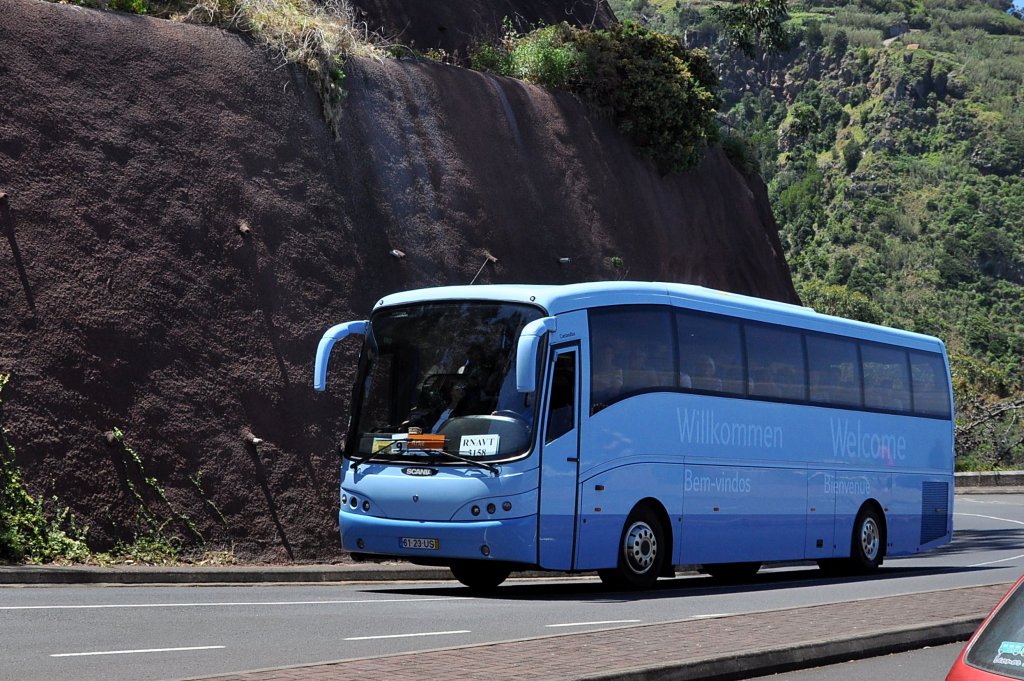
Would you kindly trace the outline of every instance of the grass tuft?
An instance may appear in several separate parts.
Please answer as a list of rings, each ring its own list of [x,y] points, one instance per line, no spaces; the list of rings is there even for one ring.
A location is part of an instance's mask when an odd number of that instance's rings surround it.
[[[375,44],[375,36],[369,32],[366,26],[357,21],[352,6],[345,0],[327,0],[320,4],[307,0],[199,0],[184,18],[191,22],[217,25],[250,33],[281,62],[299,64],[316,73],[331,69],[350,56],[381,58],[385,52]]]
[[[282,65],[296,64],[306,69],[321,95],[324,115],[336,138],[340,138],[338,119],[341,103],[345,97],[343,64],[347,58],[353,56],[382,60],[387,53],[382,39],[369,31],[366,24],[357,20],[351,4],[346,0],[329,0],[319,3],[308,0],[198,0],[184,17],[185,21],[213,25],[250,34]]]

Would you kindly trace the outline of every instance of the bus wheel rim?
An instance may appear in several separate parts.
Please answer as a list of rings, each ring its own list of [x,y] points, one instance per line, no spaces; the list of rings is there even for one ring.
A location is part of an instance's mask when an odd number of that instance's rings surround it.
[[[880,534],[878,526],[873,518],[869,517],[863,521],[861,528],[861,548],[866,558],[870,560],[874,560],[878,553],[880,545]]]
[[[656,535],[650,526],[643,522],[636,522],[627,530],[624,546],[627,563],[632,571],[638,574],[646,573],[654,563],[658,548]]]

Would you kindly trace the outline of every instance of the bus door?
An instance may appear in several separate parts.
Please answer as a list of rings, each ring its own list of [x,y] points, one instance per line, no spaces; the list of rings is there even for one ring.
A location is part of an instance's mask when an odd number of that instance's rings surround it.
[[[575,554],[577,502],[577,484],[579,468],[580,372],[580,345],[578,341],[551,346],[544,392],[546,399],[541,411],[542,417],[539,433],[541,470],[538,530],[538,564],[545,569],[572,570]]]

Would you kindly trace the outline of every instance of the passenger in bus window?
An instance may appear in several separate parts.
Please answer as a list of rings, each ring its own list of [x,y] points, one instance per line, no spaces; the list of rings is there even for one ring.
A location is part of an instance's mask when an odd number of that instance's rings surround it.
[[[706,353],[698,356],[695,365],[694,374],[691,378],[693,388],[704,390],[717,391],[722,391],[722,380],[716,376],[716,366],[712,357]]]
[[[436,433],[440,428],[448,419],[465,413],[464,404],[466,400],[467,390],[467,384],[463,381],[457,381],[451,386],[448,401],[444,408],[437,414],[433,421],[433,424],[429,432]]]
[[[472,406],[485,410],[488,406],[493,407],[500,386],[501,374],[496,368],[494,359],[486,354],[480,344],[474,343],[467,348],[466,358],[456,373],[465,379],[467,394],[466,398]]]
[[[948,409],[948,403],[946,395],[937,384],[931,367],[913,367],[920,370],[913,377],[913,389],[915,412],[934,415],[944,414]]]
[[[827,368],[822,381],[823,394],[820,401],[831,402],[840,401],[840,386],[842,374],[839,367],[832,365]]]
[[[769,368],[763,367],[759,367],[750,369],[750,376],[748,380],[749,390],[749,394],[753,396],[782,398],[782,393],[775,381],[773,372]]]
[[[804,387],[802,379],[798,370],[791,365],[785,364],[781,364],[776,368],[774,379],[780,393],[780,397],[787,399],[804,399]]]
[[[656,372],[650,367],[648,359],[649,355],[648,349],[642,345],[636,345],[630,355],[629,369],[624,373],[624,389],[628,391],[647,389],[658,386],[658,377]]]
[[[605,344],[598,349],[595,365],[592,374],[592,382],[591,391],[593,404],[604,404],[615,398],[622,391],[624,380],[624,371],[616,365],[614,348],[609,344]]]
[[[399,425],[399,432],[423,432],[434,433],[449,417],[463,415],[470,412],[470,408],[465,381],[460,380],[453,383],[441,383],[437,388],[427,392],[421,393],[421,402],[411,410],[408,418]]]

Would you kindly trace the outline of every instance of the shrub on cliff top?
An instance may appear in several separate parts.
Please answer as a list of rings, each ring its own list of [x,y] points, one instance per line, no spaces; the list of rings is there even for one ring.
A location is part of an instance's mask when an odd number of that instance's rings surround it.
[[[595,31],[562,24],[540,28],[520,36],[509,27],[504,38],[496,44],[482,44],[471,51],[470,63],[475,68],[573,92],[610,117],[629,138],[665,172],[683,170],[699,163],[704,146],[718,139],[714,114],[721,101],[716,91],[717,79],[705,54],[698,50],[687,50],[676,38],[650,30],[634,22],[624,22],[606,30]]]
[[[583,58],[573,39],[574,30],[565,23],[539,28],[525,35],[519,35],[511,21],[507,16],[504,20],[504,36],[497,44],[484,43],[475,47],[470,56],[472,66],[476,69],[513,77],[551,88],[570,89],[582,79]]]

